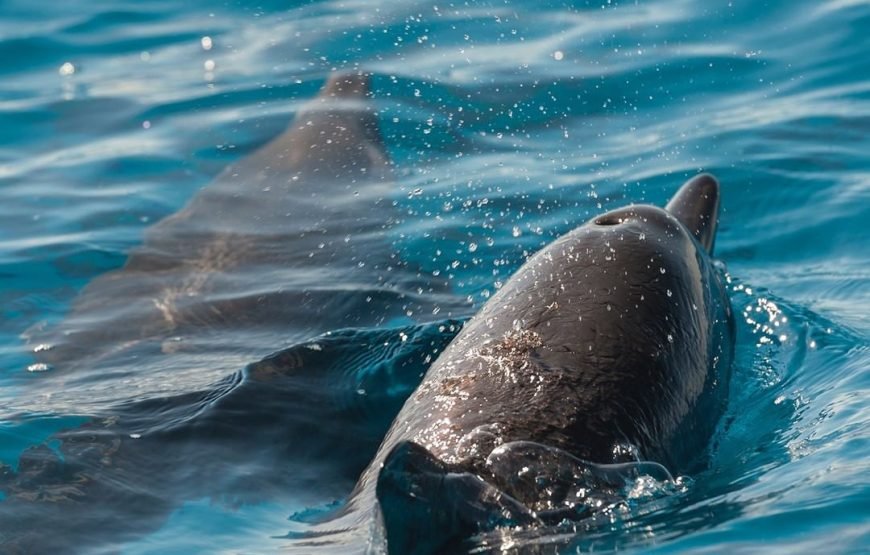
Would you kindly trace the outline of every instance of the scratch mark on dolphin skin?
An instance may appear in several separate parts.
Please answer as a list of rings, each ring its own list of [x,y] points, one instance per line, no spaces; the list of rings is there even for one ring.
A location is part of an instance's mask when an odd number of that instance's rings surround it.
[[[215,275],[232,268],[243,258],[238,254],[246,251],[246,244],[251,243],[242,238],[224,235],[216,237],[213,241],[207,244],[199,257],[190,262],[191,271],[179,285],[164,289],[160,297],[154,298],[152,302],[160,313],[169,331],[174,330],[185,321],[181,310],[178,305],[180,300],[201,295],[205,290],[209,282]],[[221,315],[211,307],[216,316]],[[195,314],[188,314],[190,318]]]
[[[171,329],[174,329],[176,325],[174,313],[172,305],[170,303],[173,299],[171,296],[168,300],[167,297],[169,292],[164,292],[164,298],[154,298],[152,301],[155,306],[161,314],[164,320]]]
[[[504,357],[509,357],[514,358],[526,355],[532,350],[543,346],[543,340],[539,334],[530,330],[520,330],[506,333],[502,338],[487,345],[480,349],[481,356],[495,357],[499,358]]]

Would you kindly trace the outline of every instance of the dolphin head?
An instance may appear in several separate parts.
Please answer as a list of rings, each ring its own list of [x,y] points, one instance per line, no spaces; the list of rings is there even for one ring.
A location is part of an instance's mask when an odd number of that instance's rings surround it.
[[[725,403],[734,339],[733,321],[724,280],[711,259],[719,213],[719,185],[713,177],[703,173],[684,184],[665,207],[631,205],[602,214],[558,239],[531,257],[474,317],[428,371],[423,383],[405,405],[383,447],[377,489],[388,543],[402,552],[408,545],[429,546],[419,553],[438,552],[453,538],[498,527],[534,525],[584,518],[619,495],[620,480],[629,472],[669,477],[669,471],[686,472],[698,467]],[[565,497],[564,492],[585,492]]]
[[[625,442],[641,448],[641,455],[682,471],[695,465],[724,405],[735,333],[733,319],[724,280],[712,260],[720,206],[720,185],[710,174],[700,174],[687,181],[663,208],[650,205],[630,205],[602,214],[566,236],[566,245],[575,252],[592,253],[558,280],[564,283],[578,276],[572,301],[581,308],[552,316],[545,312],[544,343],[583,353],[577,366],[584,377],[596,374],[598,380],[613,380],[616,375],[627,380],[601,397],[586,396],[598,414],[605,412],[621,418],[620,429],[632,428]],[[579,437],[587,439],[606,423],[603,419],[590,428],[579,424]],[[549,353],[544,356],[550,366],[564,366],[572,358]],[[632,414],[621,406],[614,409],[610,399],[619,397],[640,410]],[[576,316],[589,324],[571,328],[565,323]],[[568,263],[563,257],[550,267],[565,268]],[[584,454],[600,460],[601,449]]]

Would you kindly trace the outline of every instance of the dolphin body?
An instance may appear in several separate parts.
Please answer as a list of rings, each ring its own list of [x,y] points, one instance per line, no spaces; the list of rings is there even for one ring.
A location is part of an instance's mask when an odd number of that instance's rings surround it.
[[[375,330],[385,324],[406,323],[408,312],[431,314],[431,302],[447,313],[464,305],[440,283],[398,260],[387,235],[399,216],[388,199],[394,188],[393,172],[369,98],[370,79],[367,75],[337,74],[330,77],[317,96],[301,108],[287,131],[229,168],[196,195],[184,209],[152,226],[122,268],[97,277],[84,288],[62,323],[27,333],[37,360],[51,368],[31,383],[36,391],[21,396],[22,412],[59,414],[85,420],[81,426],[56,432],[42,444],[26,448],[15,466],[0,465],[0,553],[106,552],[159,527],[173,510],[186,501],[210,497],[244,503],[280,500],[312,482],[312,472],[327,483],[320,490],[347,492],[373,455],[392,419],[428,364],[423,355],[452,338],[438,332],[419,332],[421,346],[372,360],[372,342],[382,345],[396,335],[395,329]],[[347,372],[349,352],[358,366],[368,364],[367,380],[388,385],[361,400]],[[276,336],[294,346],[276,354]],[[327,418],[341,424],[312,433]],[[334,333],[317,339],[316,351],[306,342],[328,330]],[[355,334],[353,327],[365,327],[371,334]],[[240,371],[247,363],[272,355]]]
[[[301,108],[288,130],[251,155],[230,166],[179,211],[146,230],[143,244],[132,251],[123,267],[92,280],[74,301],[71,309],[59,325],[34,327],[25,334],[38,362],[51,371],[42,375],[42,389],[57,381],[54,403],[70,396],[72,407],[80,407],[81,397],[105,403],[115,398],[95,399],[93,383],[114,375],[143,377],[138,386],[140,397],[156,397],[178,391],[182,384],[189,390],[205,387],[250,362],[276,350],[276,333],[289,343],[341,328],[383,325],[440,306],[445,314],[460,304],[437,279],[421,275],[392,252],[388,232],[400,217],[389,199],[394,189],[393,172],[369,98],[370,76],[338,73],[329,79],[316,98]],[[170,392],[154,384],[172,384]]]
[[[529,259],[467,324],[428,371],[395,420],[373,461],[362,475],[339,521],[347,529],[364,528],[372,506],[380,509],[366,536],[346,540],[345,547],[368,545],[369,550],[397,554],[449,553],[464,550],[461,543],[473,535],[504,526],[532,526],[589,516],[596,500],[594,492],[616,491],[621,479],[647,473],[665,480],[671,471],[689,471],[699,463],[725,404],[736,333],[725,285],[712,260],[720,198],[719,184],[705,173],[688,181],[664,208],[634,204],[602,215],[556,240]]]

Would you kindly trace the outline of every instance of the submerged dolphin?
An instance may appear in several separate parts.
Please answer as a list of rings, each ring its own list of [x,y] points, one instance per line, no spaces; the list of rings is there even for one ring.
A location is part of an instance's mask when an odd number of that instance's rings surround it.
[[[53,371],[43,375],[43,389],[57,376],[61,386],[53,397],[55,403],[68,396],[74,406],[94,395],[93,382],[111,374],[137,377],[140,398],[167,393],[159,384],[172,383],[172,393],[204,387],[248,363],[276,350],[275,337],[291,343],[331,330],[355,326],[374,326],[423,312],[422,303],[439,303],[447,314],[457,298],[439,295],[434,278],[421,276],[393,253],[387,232],[398,216],[389,199],[394,187],[391,165],[369,99],[370,78],[366,75],[342,74],[331,77],[316,97],[302,108],[288,130],[251,155],[229,167],[179,211],[146,230],[144,244],[132,251],[123,267],[92,280],[75,300],[69,314],[58,326],[31,329],[26,335],[38,361]]]
[[[719,208],[719,185],[710,175],[699,175],[684,185],[665,208],[636,204],[605,213],[557,240],[530,258],[467,325],[436,361],[395,420],[372,463],[363,474],[340,520],[351,528],[366,529],[367,507],[379,506],[388,551],[395,554],[453,552],[468,536],[500,526],[531,525],[587,516],[593,504],[588,491],[613,490],[621,476],[647,472],[661,478],[689,469],[701,458],[726,401],[735,334],[730,304],[722,278],[711,260]],[[358,536],[337,541],[348,547],[373,540]],[[572,486],[578,495],[566,495]]]
[[[387,197],[393,188],[391,167],[369,99],[369,76],[344,74],[331,76],[315,99],[304,105],[287,131],[248,157],[231,166],[192,199],[186,208],[151,227],[123,267],[93,280],[75,301],[69,315],[55,328],[31,330],[30,340],[39,361],[53,368],[32,382],[36,391],[21,398],[22,411],[50,413],[86,419],[80,427],[57,432],[43,444],[26,449],[15,466],[0,466],[0,549],[32,553],[89,551],[97,546],[110,550],[157,527],[182,502],[205,497],[257,502],[285,497],[310,480],[311,471],[347,490],[370,459],[396,411],[424,368],[421,353],[382,353],[385,360],[367,358],[367,342],[386,343],[389,330],[360,337],[348,330],[320,339],[317,351],[299,343],[325,332],[353,326],[371,328],[420,310],[421,298],[449,309],[455,298],[431,290],[438,286],[397,259],[386,234],[397,217]],[[336,351],[371,364],[366,378],[395,386],[395,373],[408,371],[413,384],[386,392],[372,391],[363,407],[355,389],[343,400]],[[312,435],[310,426],[322,418],[347,419],[344,425]],[[297,345],[238,372],[247,363],[276,351],[276,338]],[[447,341],[424,330],[425,349]],[[381,423],[359,422],[359,414],[372,415]]]

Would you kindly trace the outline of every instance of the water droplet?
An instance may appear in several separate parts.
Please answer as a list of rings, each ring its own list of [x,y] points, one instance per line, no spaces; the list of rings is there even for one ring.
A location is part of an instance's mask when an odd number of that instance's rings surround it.
[[[666,293],[668,297],[672,297],[673,294],[671,290],[669,288],[666,292]]]
[[[34,363],[29,365],[28,365],[26,369],[28,372],[32,372],[36,373],[49,371],[52,367],[45,363]]]
[[[201,45],[202,49],[207,51],[212,49],[213,43],[211,37],[207,36],[203,36],[201,39]]]
[[[76,67],[70,62],[64,62],[60,67],[57,72],[62,76],[69,76],[73,75],[76,71]]]

